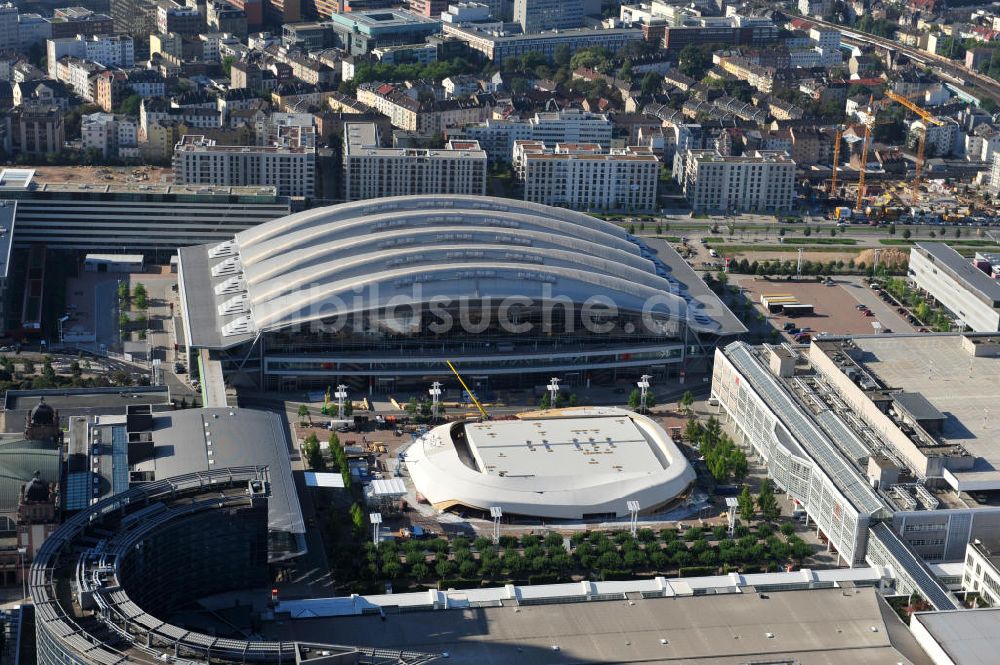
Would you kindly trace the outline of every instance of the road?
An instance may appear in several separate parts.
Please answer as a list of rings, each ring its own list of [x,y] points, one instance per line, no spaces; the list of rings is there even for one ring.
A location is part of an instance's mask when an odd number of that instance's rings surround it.
[[[887,303],[880,298],[877,292],[872,290],[862,282],[861,278],[852,278],[844,287],[858,302],[868,307],[874,315],[874,320],[879,321],[882,325],[898,333],[908,333],[917,332],[916,328],[910,324],[904,317],[899,315],[895,307]]]

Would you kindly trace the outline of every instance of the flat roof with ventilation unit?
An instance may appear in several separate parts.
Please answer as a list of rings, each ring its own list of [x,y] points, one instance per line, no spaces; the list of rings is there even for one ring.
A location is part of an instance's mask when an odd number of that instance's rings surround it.
[[[666,432],[653,420],[634,412],[611,407],[589,407],[551,410],[520,415],[518,420],[459,423],[438,426],[416,441],[406,452],[406,465],[417,491],[440,511],[460,506],[485,511],[499,506],[505,515],[520,515],[567,519],[629,514],[628,502],[637,501],[643,513],[655,512],[685,491],[695,478],[694,471]]]

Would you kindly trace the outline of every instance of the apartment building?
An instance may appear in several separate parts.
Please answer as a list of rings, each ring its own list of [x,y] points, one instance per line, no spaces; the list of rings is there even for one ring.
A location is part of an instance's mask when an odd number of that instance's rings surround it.
[[[352,123],[345,123],[343,157],[344,179],[344,197],[346,201],[393,196],[435,194],[452,194],[485,195],[488,156],[475,141],[449,141],[443,149],[417,149],[385,148],[380,146],[378,129],[374,123]]]
[[[723,156],[716,150],[687,150],[682,183],[684,193],[693,211],[700,212],[764,212],[773,213],[791,211],[794,199],[795,163],[786,152],[756,151],[750,155],[738,156]]]
[[[655,209],[660,161],[648,147],[632,147],[607,151],[593,143],[564,143],[549,147],[541,141],[520,141],[515,142],[513,150],[513,162],[518,178],[524,183],[524,200],[578,210],[647,211]]]
[[[478,141],[491,160],[510,162],[515,141],[522,140],[540,141],[548,145],[563,143],[583,143],[596,144],[605,150],[610,150],[613,125],[607,115],[575,109],[565,109],[560,111],[540,112],[527,119],[512,119],[504,120],[490,119],[480,124],[470,125],[448,134]]]
[[[367,83],[359,86],[356,93],[357,101],[368,106],[389,117],[392,126],[423,135],[431,135],[447,128],[479,122],[487,110],[474,99],[455,99],[431,102],[422,102],[410,96],[403,85],[385,83]]]
[[[110,158],[131,159],[140,157],[138,143],[138,125],[136,121],[126,117],[116,116],[110,113],[92,113],[81,117],[81,138],[84,151],[95,150],[105,159]]]
[[[235,146],[217,145],[215,141],[200,135],[185,135],[175,147],[173,157],[175,183],[183,185],[236,186],[273,185],[280,196],[311,197],[315,194],[316,147],[314,129],[310,127],[288,126],[279,128],[276,143],[268,146]]]
[[[101,73],[105,70],[103,66],[94,62],[74,57],[68,56],[59,59],[56,64],[56,79],[64,83],[78,96],[89,102],[96,101],[96,82]]]
[[[56,78],[56,69],[59,59],[66,57],[72,57],[91,61],[107,67],[120,67],[125,68],[134,66],[134,46],[132,38],[126,35],[98,35],[87,37],[80,35],[70,38],[48,39],[47,44],[47,58],[50,77]]]
[[[14,109],[11,114],[12,147],[15,153],[38,157],[44,157],[50,154],[58,154],[63,150],[65,139],[65,130],[63,112],[59,107],[40,104],[28,103]]]

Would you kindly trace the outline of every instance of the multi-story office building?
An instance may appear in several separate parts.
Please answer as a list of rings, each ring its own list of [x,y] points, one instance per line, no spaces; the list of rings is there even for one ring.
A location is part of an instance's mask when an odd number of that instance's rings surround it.
[[[136,57],[141,61],[148,57],[148,45],[149,35],[157,32],[156,18],[157,10],[156,0],[111,0],[111,13],[115,32],[127,34],[134,38],[136,49]]]
[[[19,34],[18,25],[19,13],[16,5],[10,3],[6,3],[0,6],[0,51],[16,51],[19,47]]]
[[[724,156],[715,150],[687,150],[682,183],[684,193],[693,211],[733,211],[786,212],[791,210],[794,199],[795,162],[785,153],[760,151],[748,156]]]
[[[613,125],[607,115],[589,112],[578,109],[566,109],[558,111],[539,112],[525,120],[498,120],[490,119],[480,124],[467,126],[455,131],[455,135],[478,141],[491,160],[507,162],[511,161],[515,141],[522,140],[538,141],[551,145],[559,143],[579,143],[596,144],[605,150],[610,149]]]
[[[117,117],[110,113],[92,113],[81,117],[81,137],[82,146],[85,151],[93,150],[98,152],[102,158],[114,158],[127,159],[139,157],[138,136],[138,126],[136,121],[125,117]]]
[[[439,17],[430,17],[416,14],[410,11],[393,9],[387,10],[352,12],[344,14],[335,14],[331,16],[335,45],[351,55],[365,55],[379,47],[421,43],[429,36],[441,31],[441,22]]]
[[[97,35],[90,37],[80,35],[72,38],[48,39],[47,44],[47,52],[49,72],[50,77],[56,78],[56,69],[58,60],[65,57],[70,57],[91,61],[106,67],[133,67],[135,57],[134,44],[132,38],[126,35]]]
[[[524,200],[579,210],[647,211],[655,209],[659,168],[659,160],[648,147],[632,147],[604,152],[598,144],[557,144],[552,148],[539,141],[516,141],[513,150],[513,165],[524,187]]]
[[[87,37],[98,35],[108,35],[114,32],[113,19],[105,14],[96,13],[83,7],[68,7],[54,10],[54,14],[50,21],[52,38],[65,38],[80,35]]]
[[[343,166],[344,170],[344,197],[346,201],[394,196],[434,194],[454,194],[485,195],[488,156],[475,141],[449,141],[443,149],[401,149],[380,147],[378,132],[375,123],[346,123],[344,130]]]
[[[514,21],[520,25],[524,33],[528,34],[557,29],[561,30],[575,28],[582,26],[584,21],[584,0],[514,0],[513,7]]]
[[[438,50],[435,45],[426,43],[381,47],[372,50],[372,55],[382,63],[390,65],[406,63],[429,64],[438,60]]]
[[[36,44],[40,44],[44,45],[45,41],[53,36],[52,31],[52,26],[50,20],[37,14],[27,14],[23,13],[18,16],[18,50],[23,52],[26,51]]]
[[[977,332],[1000,332],[1000,282],[985,273],[951,247],[943,243],[919,243],[910,250],[908,276],[921,289],[927,292],[952,313],[959,322]]]
[[[173,162],[175,183],[189,185],[252,186],[256,185],[275,186],[279,195],[297,197],[312,197],[315,193],[316,150],[314,129],[309,127],[288,126],[279,128],[277,144],[268,146],[220,146],[214,141],[198,135],[184,136],[174,149]]]
[[[450,1],[448,0],[407,0],[407,6],[409,10],[416,14],[435,19],[440,18],[441,14],[447,11]]]
[[[825,336],[813,340],[808,349],[786,345],[755,348],[739,342],[716,351],[712,392],[738,442],[752,448],[780,486],[848,561],[884,565],[893,557],[907,570],[911,582],[928,575],[923,562],[959,562],[966,558],[966,545],[976,537],[985,541],[1000,538],[1000,511],[993,498],[1000,487],[1000,450],[983,415],[1000,397],[995,385],[1000,342],[995,335],[958,334],[919,337],[876,335],[841,338]],[[860,525],[875,521],[866,537]]]
[[[581,49],[600,47],[615,52],[629,42],[643,40],[643,30],[639,28],[587,29],[582,28],[556,31],[537,34],[516,34],[490,29],[482,29],[472,25],[462,25],[446,22],[441,25],[444,35],[454,37],[468,44],[469,48],[479,52],[495,62],[501,62],[509,57],[519,57],[533,52],[550,59],[554,57],[557,47],[566,46],[572,53]]]
[[[248,20],[245,12],[225,2],[213,1],[206,4],[207,11],[206,22],[208,29],[221,33],[229,33],[242,39],[248,35]]]
[[[1000,539],[996,539],[986,542],[976,539],[967,545],[966,556],[963,568],[962,585],[962,590],[967,592],[978,593],[982,600],[991,607],[1000,607]]]
[[[171,0],[160,0],[157,5],[156,14],[157,32],[162,33],[174,33],[184,35],[195,35],[202,31],[203,27],[202,17],[197,7],[179,4]]]
[[[17,247],[44,243],[48,248],[103,252],[161,252],[164,257],[182,246],[194,243],[220,242],[235,233],[288,214],[291,210],[289,198],[278,196],[274,187],[218,187],[144,184],[140,185],[65,183],[39,183],[33,180],[33,172],[8,169],[0,173],[0,198],[17,202],[17,223],[14,240]]]

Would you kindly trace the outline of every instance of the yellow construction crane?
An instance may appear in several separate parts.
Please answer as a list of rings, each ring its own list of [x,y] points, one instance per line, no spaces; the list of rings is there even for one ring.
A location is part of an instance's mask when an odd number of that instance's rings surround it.
[[[482,406],[473,392],[464,381],[451,361],[446,361],[447,364],[480,413],[484,420],[489,420],[489,416]]]
[[[876,109],[872,95],[869,100],[868,109],[865,121],[865,129],[863,141],[858,184],[855,210],[861,211],[863,207],[865,192],[866,169],[867,165],[872,131],[875,123]]]
[[[843,134],[842,129],[838,128],[835,135],[834,142],[832,166],[832,175],[830,185],[829,195],[832,197],[836,195],[836,189],[840,151]]]
[[[925,159],[925,146],[927,127],[931,124],[940,126],[945,123],[907,98],[890,90],[885,93],[887,98],[903,106],[921,118],[923,122],[918,140],[917,155],[915,166],[915,174],[913,183],[914,201],[919,200],[920,192],[921,177]]]

